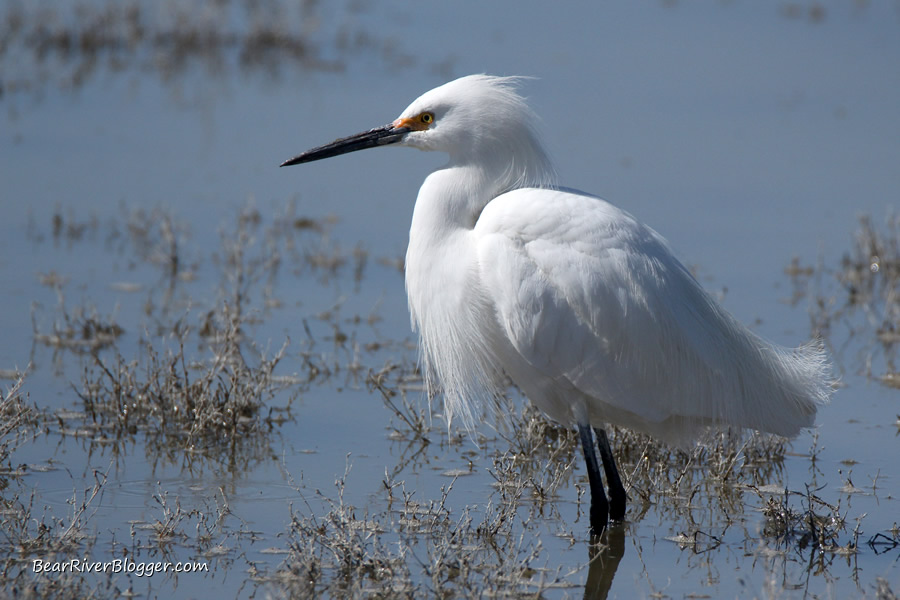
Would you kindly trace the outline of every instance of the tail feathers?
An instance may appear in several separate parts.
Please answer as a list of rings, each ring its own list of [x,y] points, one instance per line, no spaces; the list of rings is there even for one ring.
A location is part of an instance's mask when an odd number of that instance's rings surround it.
[[[797,348],[784,348],[751,334],[743,339],[752,345],[754,352],[740,352],[742,362],[733,365],[716,386],[695,388],[691,403],[686,401],[682,392],[676,396],[681,405],[661,421],[652,422],[626,412],[615,412],[608,415],[609,421],[645,432],[675,446],[689,446],[704,437],[704,431],[726,427],[773,434],[789,438],[798,435],[803,429],[814,427],[818,409],[829,402],[835,383],[823,345],[820,341],[814,340]]]
[[[795,437],[804,429],[814,427],[818,409],[829,402],[834,386],[830,365],[821,341],[815,340],[796,348],[784,348],[751,334],[747,340],[754,344],[756,352],[743,354],[745,360],[737,367],[731,391],[737,398],[724,397],[719,400],[720,412],[705,422],[701,419],[689,423],[694,428],[728,426],[740,429],[749,429],[790,438]],[[683,431],[688,432],[693,428],[689,426]]]
[[[767,391],[767,397],[745,398],[746,423],[742,426],[787,437],[793,437],[803,429],[814,426],[818,409],[829,401],[834,388],[834,382],[823,344],[818,340],[814,340],[795,349],[784,348],[767,343],[761,350],[775,375],[772,379],[775,388]]]

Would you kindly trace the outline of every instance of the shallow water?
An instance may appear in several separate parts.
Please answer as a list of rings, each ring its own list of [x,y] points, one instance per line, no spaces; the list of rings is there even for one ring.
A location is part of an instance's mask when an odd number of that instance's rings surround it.
[[[182,71],[165,72],[151,53],[120,69],[101,62],[77,85],[68,84],[79,60],[52,55],[39,64],[23,43],[5,51],[0,173],[4,219],[0,239],[0,369],[34,367],[24,386],[29,401],[50,411],[85,409],[76,392],[92,357],[34,342],[62,319],[57,292],[40,279],[50,272],[63,277],[66,308],[91,307],[126,330],[115,344],[123,357],[138,357],[142,340],[162,340],[156,324],[179,313],[189,322],[221,303],[230,285],[223,242],[236,238],[238,214],[259,213],[247,259],[266,258],[265,232],[290,210],[318,224],[336,216],[326,233],[300,230],[276,243],[286,258],[268,293],[262,280],[249,287],[247,340],[272,356],[288,337],[292,341],[278,374],[304,373],[309,356],[341,370],[271,400],[290,407],[290,419],[233,451],[191,453],[152,444],[144,431],[115,445],[60,433],[58,425],[15,450],[10,463],[32,465],[4,491],[36,490],[36,505],[61,518],[72,511],[68,501],[93,483],[95,469],[109,477],[84,526],[98,537],[90,558],[104,560],[118,541],[147,539],[140,525],[163,518],[162,500],[212,513],[224,495],[232,514],[222,556],[208,553],[212,574],[143,578],[123,576],[115,584],[152,597],[248,596],[260,589],[250,573],[272,571],[283,561],[292,512],[310,516],[327,512],[315,491],[336,499],[335,478],[344,477],[343,500],[372,515],[386,512],[385,470],[421,503],[440,500],[445,487],[451,519],[490,512],[492,453],[506,443],[485,426],[486,444],[449,442],[441,425],[428,446],[392,439],[390,425],[397,420],[363,378],[366,370],[414,360],[401,272],[387,262],[401,259],[418,183],[444,158],[406,150],[371,151],[282,171],[276,165],[304,149],[390,121],[420,93],[452,77],[477,72],[535,76],[525,86],[565,185],[593,192],[625,208],[658,230],[736,316],[779,344],[797,344],[811,336],[808,300],[790,304],[791,282],[783,270],[796,255],[804,265],[822,264],[825,292],[840,294],[829,278],[851,247],[859,213],[882,223],[897,201],[899,171],[900,15],[894,6],[855,4],[752,3],[550,8],[542,4],[464,2],[413,9],[399,2],[315,7],[316,29],[287,8],[289,27],[307,32],[323,67],[276,54],[276,68],[241,63],[234,48],[222,48],[222,61],[188,60]],[[767,484],[803,493],[809,483],[852,524],[840,540],[847,543],[859,518],[859,548],[855,555],[777,553],[762,541],[761,498],[749,489],[731,501],[706,492],[678,508],[657,500],[644,511],[633,501],[609,597],[850,597],[873,595],[879,576],[899,588],[898,552],[864,544],[878,533],[896,539],[898,476],[897,392],[865,374],[885,374],[890,351],[874,341],[873,316],[857,314],[834,326],[827,340],[844,385],[821,415],[816,440],[804,433]],[[542,593],[555,598],[596,592],[578,491],[584,491],[582,464],[574,459],[572,470],[538,519],[529,519],[529,502],[511,540],[532,552],[530,565],[558,584]],[[140,244],[135,228],[158,225],[162,214],[172,216],[182,268],[192,275],[166,294],[165,264]],[[197,559],[193,544],[176,539],[168,544],[146,543],[137,556]],[[346,259],[334,274],[309,266],[309,255]],[[698,528],[719,542],[692,546],[671,541]],[[221,27],[252,18],[235,2]],[[361,279],[354,278],[354,247],[369,255]],[[409,543],[397,529],[380,533],[385,545]],[[306,256],[291,260],[285,241],[289,236]],[[353,342],[382,344],[355,358]],[[408,551],[427,563],[425,542]]]

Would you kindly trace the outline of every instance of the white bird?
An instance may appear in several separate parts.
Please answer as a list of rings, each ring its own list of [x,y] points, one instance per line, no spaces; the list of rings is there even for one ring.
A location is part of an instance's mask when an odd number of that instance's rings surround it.
[[[674,443],[690,439],[709,426],[748,428],[790,437],[813,425],[818,407],[827,401],[832,389],[829,365],[820,344],[812,342],[795,349],[782,348],[755,335],[717,304],[673,254],[664,238],[623,210],[595,196],[557,186],[553,168],[535,130],[536,118],[516,90],[517,78],[468,75],[421,95],[392,123],[318,147],[284,162],[284,167],[372,147],[393,144],[449,153],[449,162],[426,177],[415,202],[406,261],[406,285],[413,329],[418,330],[424,374],[430,389],[442,388],[448,419],[457,414],[470,425],[480,403],[504,392],[506,374],[548,417],[579,430],[591,488],[591,531],[598,536],[609,520],[623,520],[627,499],[603,427],[608,422],[632,428]],[[611,495],[606,501],[591,429],[595,432]]]

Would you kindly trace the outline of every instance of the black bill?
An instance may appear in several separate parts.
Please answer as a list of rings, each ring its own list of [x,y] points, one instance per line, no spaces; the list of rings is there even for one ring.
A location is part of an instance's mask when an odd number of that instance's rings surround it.
[[[281,167],[310,162],[364,149],[399,142],[411,130],[406,127],[396,127],[392,124],[388,124],[381,127],[375,128],[365,132],[336,140],[330,143],[307,151],[282,163]]]

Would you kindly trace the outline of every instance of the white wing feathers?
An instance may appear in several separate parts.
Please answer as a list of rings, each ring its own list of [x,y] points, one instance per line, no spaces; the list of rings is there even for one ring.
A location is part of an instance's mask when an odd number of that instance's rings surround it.
[[[484,209],[474,230],[483,292],[493,305],[499,325],[515,352],[503,362],[511,377],[540,408],[562,422],[587,419],[596,424],[611,422],[641,429],[674,442],[693,434],[698,427],[721,423],[791,436],[813,423],[817,406],[828,398],[827,366],[821,351],[812,345],[788,350],[758,338],[717,305],[673,255],[664,239],[628,214],[598,198],[562,191],[519,189],[495,198]],[[579,404],[553,395],[568,393],[582,396],[582,414],[565,411]]]

